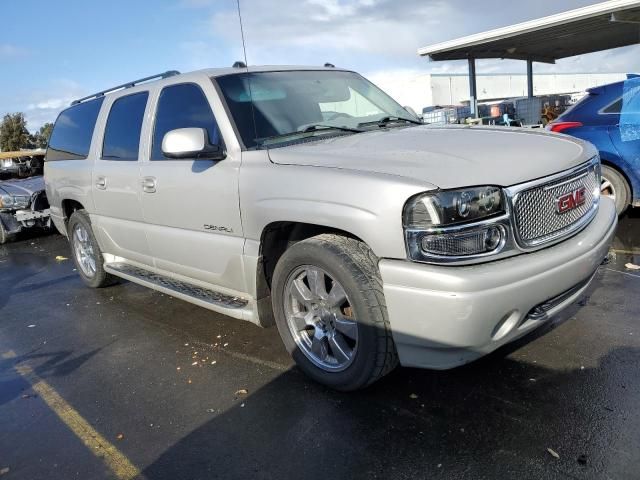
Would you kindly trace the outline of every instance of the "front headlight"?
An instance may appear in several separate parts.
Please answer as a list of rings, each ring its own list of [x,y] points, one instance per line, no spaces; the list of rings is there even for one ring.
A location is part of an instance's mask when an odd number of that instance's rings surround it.
[[[408,201],[404,210],[404,226],[408,229],[426,229],[474,221],[505,212],[504,197],[501,189],[494,186],[485,186],[458,190],[442,191],[433,194],[429,193],[418,195]]]
[[[30,203],[30,196],[14,196],[6,194],[0,194],[0,208],[27,208]]]
[[[0,194],[0,208],[10,208],[14,206],[14,200],[12,196],[10,195],[4,194]]]
[[[405,206],[403,214],[403,223],[410,257],[414,260],[437,263],[461,260],[498,253],[505,246],[509,229],[505,196],[501,188],[493,186],[484,186],[463,189],[421,194],[410,199]]]

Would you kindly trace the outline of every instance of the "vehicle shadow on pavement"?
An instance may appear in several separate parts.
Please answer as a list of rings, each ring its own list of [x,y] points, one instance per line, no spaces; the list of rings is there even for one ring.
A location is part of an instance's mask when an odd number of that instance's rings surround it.
[[[39,366],[33,367],[33,372],[37,377],[45,380],[51,377],[68,376],[109,345],[105,345],[74,357],[72,351],[63,351],[42,353],[32,352],[11,358],[0,358],[0,406],[23,394],[26,389],[30,388],[30,383],[23,377],[18,374],[16,367],[20,365],[31,365],[37,361]]]
[[[452,478],[541,478],[567,476],[602,478],[604,471],[612,478],[624,478],[640,470],[638,452],[634,450],[640,440],[640,422],[636,414],[640,392],[637,385],[623,385],[620,380],[630,373],[620,369],[636,369],[640,363],[640,348],[612,349],[595,368],[556,371],[531,363],[493,356],[486,360],[447,372],[400,369],[364,391],[346,394],[334,392],[312,383],[295,370],[286,372],[259,390],[237,400],[236,405],[191,433],[166,451],[142,473],[149,480],[263,478],[429,478],[436,474]],[[635,428],[621,428],[625,422],[635,422]],[[548,447],[560,456],[556,459]]]
[[[0,308],[6,305],[15,289],[25,287],[17,287],[24,281],[48,268],[50,262],[44,257],[30,253],[26,253],[11,251],[10,254],[6,254],[5,249],[0,245],[0,259],[2,262],[2,274],[0,277]]]

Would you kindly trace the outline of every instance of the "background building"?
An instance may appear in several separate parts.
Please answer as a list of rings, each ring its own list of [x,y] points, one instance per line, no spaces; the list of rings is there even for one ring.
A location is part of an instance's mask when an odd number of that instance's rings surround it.
[[[469,99],[469,82],[467,74],[423,74],[404,78],[398,77],[388,78],[372,76],[373,81],[390,94],[402,105],[412,107],[416,112],[420,113],[424,107],[439,105],[454,105]],[[535,74],[534,89],[534,95],[560,94],[580,93],[592,87],[626,79],[626,74],[622,73],[606,74],[588,73],[566,74],[541,74]],[[477,79],[478,100],[482,101],[527,96],[527,78],[525,74],[478,74]]]

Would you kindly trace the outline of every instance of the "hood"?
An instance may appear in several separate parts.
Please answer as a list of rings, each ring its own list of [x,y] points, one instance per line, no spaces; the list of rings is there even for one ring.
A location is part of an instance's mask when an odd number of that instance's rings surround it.
[[[520,128],[451,126],[445,127],[420,126],[374,131],[268,150],[272,162],[280,164],[340,168],[400,176],[428,183],[446,189],[485,184],[503,186],[509,186],[546,176],[572,167],[584,162],[598,152],[588,143],[567,136]]]
[[[35,176],[24,179],[13,179],[0,182],[0,193],[5,193],[14,196],[32,196],[34,193],[45,190],[44,176]]]

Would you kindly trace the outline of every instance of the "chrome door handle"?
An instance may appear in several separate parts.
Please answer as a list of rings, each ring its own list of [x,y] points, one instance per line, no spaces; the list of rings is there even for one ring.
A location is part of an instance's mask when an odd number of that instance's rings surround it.
[[[95,184],[96,188],[103,190],[107,189],[106,188],[106,178],[101,176],[99,177],[97,177]]]
[[[142,180],[142,187],[144,192],[147,193],[155,193],[157,184],[156,179],[153,177],[144,177]]]

